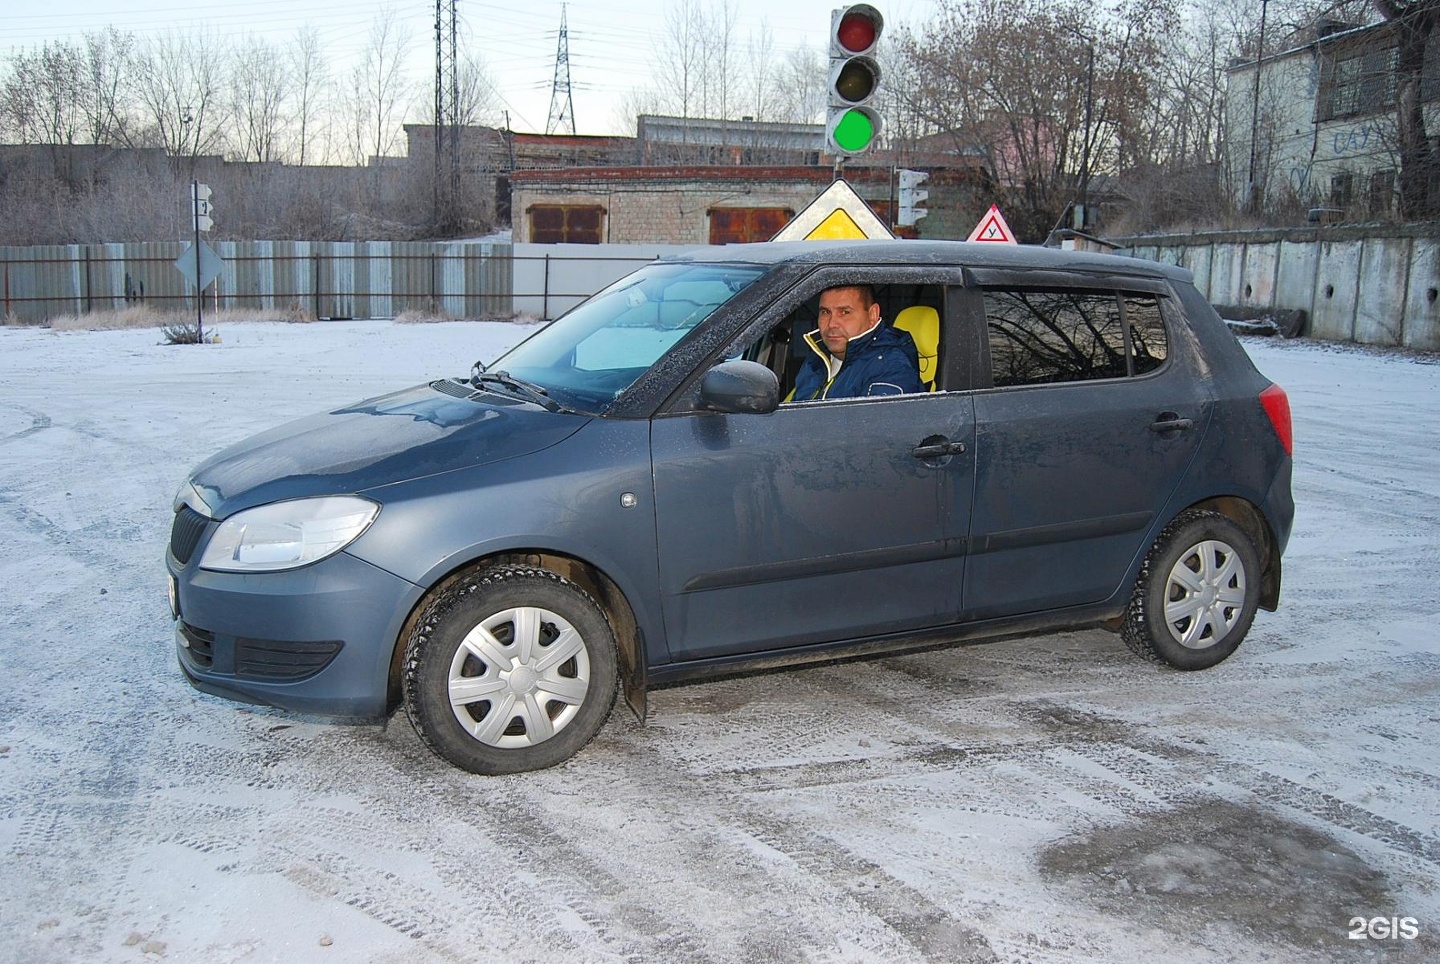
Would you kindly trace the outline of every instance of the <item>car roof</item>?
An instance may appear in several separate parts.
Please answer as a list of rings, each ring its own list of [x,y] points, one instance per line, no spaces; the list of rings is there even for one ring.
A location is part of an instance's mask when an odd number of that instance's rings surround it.
[[[767,242],[713,246],[671,256],[663,260],[771,265],[787,264],[958,265],[971,267],[1022,268],[1097,271],[1167,277],[1187,283],[1194,279],[1189,269],[1136,258],[1016,244],[930,240],[838,240],[820,241]]]

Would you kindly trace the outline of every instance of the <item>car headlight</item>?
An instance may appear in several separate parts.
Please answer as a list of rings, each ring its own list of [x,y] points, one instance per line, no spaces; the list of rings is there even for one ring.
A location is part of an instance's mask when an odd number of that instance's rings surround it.
[[[300,567],[317,561],[339,551],[361,535],[378,514],[380,506],[366,499],[352,496],[335,496],[284,501],[241,511],[222,522],[206,547],[199,564],[201,569],[238,572],[278,571]]]

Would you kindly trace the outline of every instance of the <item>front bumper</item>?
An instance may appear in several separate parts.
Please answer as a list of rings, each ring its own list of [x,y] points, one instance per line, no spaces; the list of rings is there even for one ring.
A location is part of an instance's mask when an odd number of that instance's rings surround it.
[[[376,718],[386,714],[390,666],[402,625],[422,593],[418,586],[342,552],[304,568],[281,572],[245,574],[199,570],[195,559],[182,566],[171,553],[167,557],[176,609],[176,653],[185,676],[197,689],[215,695],[302,712],[357,718]]]

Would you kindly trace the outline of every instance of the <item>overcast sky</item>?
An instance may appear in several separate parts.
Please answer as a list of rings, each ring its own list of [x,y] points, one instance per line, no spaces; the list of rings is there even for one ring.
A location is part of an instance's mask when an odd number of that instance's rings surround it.
[[[59,39],[72,39],[110,25],[141,36],[202,26],[240,36],[250,31],[283,41],[308,24],[318,28],[334,73],[365,49],[372,22],[383,9],[393,8],[410,31],[409,77],[414,85],[434,86],[434,0],[150,0],[49,0],[31,5],[8,0],[0,9],[0,55]],[[575,114],[579,133],[617,133],[618,102],[628,90],[648,85],[650,59],[663,29],[666,0],[579,0],[568,4],[569,55]],[[480,50],[515,130],[543,130],[548,117],[561,8],[560,0],[531,0],[519,3],[459,0],[463,51]],[[769,28],[777,54],[803,44],[825,50],[831,10],[842,5],[832,0],[729,0],[737,13],[738,42]],[[933,0],[874,1],[888,25],[921,21],[935,6]],[[704,10],[712,9],[720,0],[700,0]]]

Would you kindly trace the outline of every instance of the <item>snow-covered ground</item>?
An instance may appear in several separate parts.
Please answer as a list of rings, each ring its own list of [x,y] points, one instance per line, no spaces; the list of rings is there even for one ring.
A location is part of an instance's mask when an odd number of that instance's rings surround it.
[[[1087,631],[673,688],[651,694],[652,721],[642,729],[624,711],[568,766],[511,778],[480,778],[449,768],[423,749],[402,714],[384,726],[339,725],[231,703],[193,692],[176,669],[162,563],[174,490],[189,468],[221,446],[293,416],[468,368],[519,338],[526,328],[498,324],[395,325],[391,323],[226,324],[219,346],[162,347],[155,330],[87,332],[0,329],[0,961],[558,962],[1297,961],[1440,959],[1440,443],[1440,364],[1302,342],[1248,341],[1260,367],[1288,389],[1295,412],[1297,520],[1279,613],[1262,613],[1237,655],[1211,672],[1179,675],[1138,661],[1105,631]],[[1414,919],[1417,938],[1383,937],[1375,918]]]

